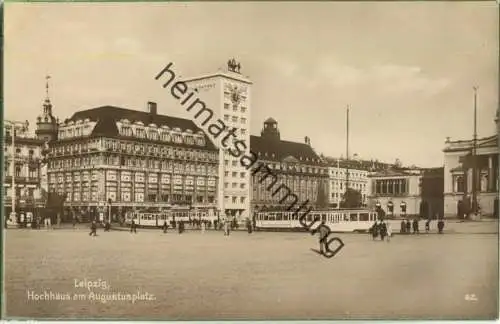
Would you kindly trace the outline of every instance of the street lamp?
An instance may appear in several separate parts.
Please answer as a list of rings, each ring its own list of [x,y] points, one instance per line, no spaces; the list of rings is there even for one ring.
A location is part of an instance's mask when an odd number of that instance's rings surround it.
[[[16,217],[16,200],[15,177],[15,152],[16,154],[15,145],[15,137],[16,129],[24,132],[28,130],[29,124],[27,120],[25,122],[6,120],[4,120],[4,124],[10,126],[12,132],[11,136],[12,154],[12,181],[11,185],[12,187],[11,205],[12,203],[11,219]]]

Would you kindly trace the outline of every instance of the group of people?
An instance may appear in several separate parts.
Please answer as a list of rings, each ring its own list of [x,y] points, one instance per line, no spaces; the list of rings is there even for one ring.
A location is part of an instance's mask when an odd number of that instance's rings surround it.
[[[215,220],[211,222],[207,220],[199,220],[177,221],[175,219],[170,222],[170,227],[166,220],[161,227],[163,233],[167,233],[169,228],[177,229],[179,234],[182,234],[185,230],[187,224],[193,229],[200,229],[203,234],[208,226],[209,229],[213,223],[215,230],[219,230],[224,229],[224,236],[229,236],[232,229],[234,229],[238,227],[237,223],[234,218],[232,221],[228,220],[221,221],[219,220]],[[91,232],[90,230],[89,236],[97,236],[97,222],[93,220],[90,226]],[[132,219],[130,226],[130,233],[137,233],[137,225],[135,219]],[[253,226],[251,221],[247,218],[246,223],[247,232],[250,234],[253,232]],[[110,231],[111,225],[109,222],[104,222],[104,231]]]
[[[380,237],[383,242],[387,236],[387,241],[389,242],[392,235],[392,229],[390,223],[379,220],[381,221],[376,221],[370,229],[370,232],[372,235],[373,240],[378,239],[376,238],[380,236]]]
[[[401,226],[400,233],[403,234],[418,234],[420,233],[419,226],[419,220],[415,218],[412,223],[408,218],[406,221],[404,220],[401,221]],[[439,235],[440,234],[442,234],[444,229],[444,221],[443,219],[439,219],[437,223],[437,227]],[[431,219],[427,219],[425,223],[425,232],[428,233],[430,232]],[[411,231],[413,228],[413,232]]]

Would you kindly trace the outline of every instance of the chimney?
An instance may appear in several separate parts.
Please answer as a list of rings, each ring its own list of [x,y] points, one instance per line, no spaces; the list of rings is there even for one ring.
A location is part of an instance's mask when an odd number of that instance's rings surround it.
[[[148,108],[148,112],[152,115],[156,115],[157,113],[157,104],[158,103],[149,101],[147,104]]]
[[[305,139],[305,144],[309,145],[310,147],[310,140],[308,136],[306,136]]]

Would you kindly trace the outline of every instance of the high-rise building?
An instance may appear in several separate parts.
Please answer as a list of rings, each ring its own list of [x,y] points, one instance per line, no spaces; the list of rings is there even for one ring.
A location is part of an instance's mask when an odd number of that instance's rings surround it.
[[[219,147],[219,197],[219,208],[226,217],[233,218],[241,221],[250,216],[249,172],[240,162],[240,158],[232,156],[227,149],[228,145],[223,145],[222,141],[229,132],[235,135],[229,141],[241,140],[250,144],[251,87],[253,83],[240,73],[240,65],[233,60],[228,63],[228,70],[190,78],[183,78],[189,89],[196,92],[197,97],[186,109],[198,117],[201,113],[211,111],[210,123],[214,123],[218,118],[227,129],[220,138],[214,140],[215,145]],[[209,125],[205,123],[207,114],[194,119],[197,125],[206,129]],[[250,152],[250,146],[246,144],[246,149],[241,151],[242,155]]]

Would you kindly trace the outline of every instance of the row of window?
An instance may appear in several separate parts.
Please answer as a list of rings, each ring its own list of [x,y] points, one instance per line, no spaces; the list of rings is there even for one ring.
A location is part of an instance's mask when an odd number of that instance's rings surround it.
[[[238,172],[234,171],[230,173],[233,178],[237,178],[238,176]],[[246,174],[246,172],[239,172],[239,177],[243,179],[245,178]],[[229,177],[230,172],[228,171],[224,171],[224,175],[225,177]]]
[[[14,171],[15,177],[21,177],[38,178],[38,168],[32,167],[26,167],[26,164],[22,164],[16,163],[15,165],[15,169]],[[12,176],[11,168],[11,164],[7,162],[5,162],[4,167],[4,175],[7,176]],[[23,171],[24,168],[24,173]]]
[[[349,170],[349,177],[358,178],[366,178],[368,174],[367,172],[360,172],[356,170]],[[346,177],[346,172],[347,170],[338,171],[336,170],[331,170],[330,173],[330,175],[337,177]]]
[[[236,123],[240,122],[241,124],[245,124],[247,123],[247,119],[244,117],[233,116],[226,114],[224,116],[224,121]]]
[[[234,189],[238,188],[239,187],[241,189],[245,189],[246,185],[245,183],[239,183],[239,186],[238,183],[234,182],[232,183],[231,184],[231,188]],[[230,188],[228,182],[225,182],[224,184],[224,188],[226,189]]]
[[[246,200],[247,197],[243,196],[224,196],[224,202],[227,203],[232,203],[234,204],[239,203],[244,204]]]
[[[349,182],[349,187],[357,190],[365,190],[366,188],[366,184],[353,182]],[[344,182],[330,182],[331,188],[333,188],[333,190],[342,190],[344,186]]]
[[[35,155],[35,148],[24,148],[16,147],[15,154],[17,155],[26,154],[27,151],[27,157],[33,158]],[[8,154],[11,150],[10,146],[6,146],[8,145],[4,146],[4,150],[5,154],[3,155],[8,155]]]
[[[378,194],[407,194],[408,192],[407,179],[390,179],[386,180],[376,180],[375,183],[375,193]]]
[[[137,157],[128,157],[115,155],[113,156],[107,156],[99,155],[97,156],[88,156],[80,158],[65,159],[49,161],[49,169],[68,169],[86,166],[104,165],[111,166],[124,166],[134,168],[146,168],[160,170],[173,171],[177,173],[182,173],[217,174],[218,172],[218,167],[213,165],[208,165],[201,163],[177,163],[171,160],[150,159]]]
[[[234,112],[241,111],[241,113],[246,113],[247,109],[246,107],[242,106],[238,107],[237,105],[232,105],[232,108]],[[224,108],[225,110],[229,110],[231,105],[228,103],[224,103]]]
[[[90,135],[93,128],[91,124],[87,122],[87,123],[83,125],[69,126],[64,126],[59,129],[58,134],[58,138],[61,139],[76,137],[86,136]]]
[[[137,193],[123,192],[118,196],[116,192],[109,192],[106,196],[106,202],[109,198],[113,202],[136,202],[140,203],[145,202],[158,202],[173,203],[180,202],[215,203],[215,196],[210,196],[206,197],[201,195],[171,194],[150,194],[146,195],[143,193]],[[103,200],[98,193],[94,192],[91,193],[87,192],[79,193],[81,192],[66,192],[67,197],[65,201],[72,202],[95,202]],[[59,194],[63,194],[65,191],[59,191]]]
[[[152,140],[157,141],[171,142],[180,144],[184,143],[185,144],[192,145],[205,146],[206,142],[203,133],[195,135],[190,132],[190,134],[183,134],[175,133],[165,130],[161,130],[151,129],[147,130],[140,128],[136,128],[134,131],[134,128],[130,126],[121,126],[119,131],[120,135],[130,137],[135,136],[139,138]]]
[[[217,160],[218,156],[217,152],[210,152],[198,150],[178,148],[160,145],[153,145],[108,139],[101,140],[93,140],[83,143],[73,143],[54,146],[51,151],[53,153],[58,155],[63,154],[75,154],[89,151],[105,150],[118,152],[119,151],[131,154],[146,155],[160,155],[170,157],[189,159],[202,159]]]
[[[327,169],[317,167],[313,167],[295,164],[296,165],[284,163],[276,163],[268,162],[267,165],[270,170],[293,171],[306,173],[321,174],[327,174]],[[240,159],[234,159],[230,161],[229,159],[224,159],[224,166],[229,166],[231,161],[231,166],[236,167],[241,165]],[[265,168],[261,166],[262,173],[265,173]],[[274,152],[273,155],[274,158]]]

